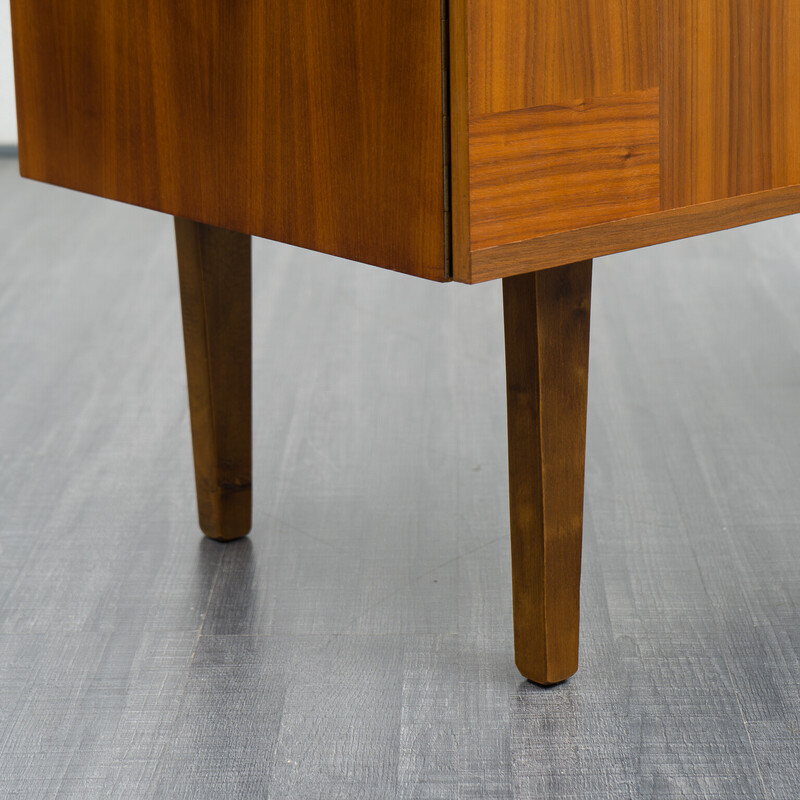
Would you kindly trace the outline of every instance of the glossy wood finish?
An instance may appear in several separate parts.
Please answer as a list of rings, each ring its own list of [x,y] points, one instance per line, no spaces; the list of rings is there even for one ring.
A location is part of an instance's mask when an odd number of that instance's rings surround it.
[[[671,217],[668,239],[717,229],[712,214],[700,204],[750,196],[733,224],[744,224],[769,215],[759,204],[775,202],[762,193],[794,187],[781,205],[787,214],[800,209],[800,5],[792,0],[423,0],[374,4],[363,0],[232,3],[210,0],[181,5],[155,0],[109,4],[96,0],[12,0],[22,169],[24,175],[213,224],[439,280],[450,277],[447,252],[452,252],[452,277],[468,283],[552,265],[534,258],[510,265],[505,247],[576,231],[562,262],[614,252],[630,218],[643,218],[639,245],[662,241],[667,227],[644,216],[698,206],[697,216]],[[553,108],[606,112],[601,125],[575,112],[568,134],[561,122],[530,137],[531,122],[554,116]],[[640,110],[646,134],[626,116],[632,97],[647,98]],[[443,53],[442,12],[449,31],[449,53]],[[557,246],[555,241],[529,248],[531,253]],[[558,150],[565,159],[555,168],[550,158]],[[589,246],[581,232],[594,225]]]
[[[453,217],[462,221],[454,227],[454,277],[468,283],[553,266],[553,259],[539,260],[536,255],[566,245],[561,263],[617,251],[621,240],[633,243],[627,227],[631,219],[643,221],[633,247],[719,229],[713,210],[703,204],[741,198],[739,206],[725,205],[727,225],[747,223],[770,215],[800,211],[800,79],[800,3],[784,0],[451,0],[451,16],[460,22],[451,27],[451,52],[467,54],[451,60],[451,93],[465,92],[468,98],[452,117],[459,134],[453,136]],[[624,99],[643,94],[656,98],[657,162],[638,176],[627,155],[641,146],[640,128],[626,125]],[[607,131],[585,123],[585,117],[575,113],[568,134],[559,124],[532,141],[531,122],[560,109],[607,107]],[[575,172],[563,177],[561,195],[542,186],[541,177],[552,152],[573,151]],[[603,184],[630,189],[610,202]],[[657,219],[674,209],[692,209],[691,213]],[[654,193],[652,184],[656,171],[660,182]]]
[[[622,95],[512,111],[474,118],[469,127],[470,149],[471,246],[477,250],[572,229],[579,218],[584,226],[607,221],[611,217],[659,211],[659,112],[658,89]]]
[[[660,3],[662,36],[663,138],[662,204],[665,210],[800,183],[800,4],[793,0],[685,0]]]
[[[503,290],[507,391],[509,476],[515,655],[517,666],[524,676],[540,684],[558,683],[571,676],[578,668],[579,603],[588,376],[589,330],[592,265],[589,261],[504,279]]]
[[[20,169],[24,176],[144,206],[180,216],[438,280],[445,280],[441,0],[319,0],[232,2],[209,0],[175,3],[162,0],[15,0],[11,3],[20,140]]]
[[[464,2],[468,10],[468,75],[469,111],[471,116],[499,113],[510,110],[559,104],[579,98],[606,97],[659,86],[658,0],[450,0],[456,3]],[[688,0],[670,0],[681,5]]]
[[[252,511],[251,314],[251,241],[249,236],[176,217],[175,226],[198,509],[200,527],[209,538],[226,541],[239,538],[250,532]]]
[[[450,135],[449,140],[449,170],[451,237],[451,272],[453,279],[471,283],[470,212],[470,192],[469,133],[469,111],[470,101],[467,81],[469,73],[468,31],[469,27],[468,4],[463,0],[447,0],[448,14],[447,26],[448,32],[449,56],[448,66],[449,78]]]

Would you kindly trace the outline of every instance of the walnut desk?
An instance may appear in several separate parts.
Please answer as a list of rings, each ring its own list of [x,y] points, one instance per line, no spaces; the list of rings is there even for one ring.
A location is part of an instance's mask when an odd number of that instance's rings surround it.
[[[251,234],[439,281],[503,280],[508,402],[509,464],[516,662],[523,675],[542,685],[562,681],[577,669],[579,600],[591,268],[594,257],[800,211],[800,0],[104,0],[11,0],[22,175],[158,210],[175,218],[200,528],[209,536],[225,541],[246,535],[251,525]]]

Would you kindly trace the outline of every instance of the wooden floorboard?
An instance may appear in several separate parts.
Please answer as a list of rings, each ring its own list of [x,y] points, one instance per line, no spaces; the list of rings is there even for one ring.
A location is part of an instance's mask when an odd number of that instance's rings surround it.
[[[20,180],[13,159],[0,160],[0,796],[50,798],[554,798],[793,800],[800,796],[800,253],[800,222],[796,217],[599,260],[594,270],[582,601],[581,668],[569,682],[545,691],[523,680],[513,664],[500,285],[438,285],[259,240],[254,244],[254,527],[249,539],[221,546],[197,531],[175,252],[169,217]]]

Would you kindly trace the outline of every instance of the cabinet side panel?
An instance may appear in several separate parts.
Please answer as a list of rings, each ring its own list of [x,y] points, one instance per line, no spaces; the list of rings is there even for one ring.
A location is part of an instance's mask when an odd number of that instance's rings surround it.
[[[163,211],[171,214],[439,280],[444,280],[444,170],[443,166],[441,0],[390,0],[377,4],[362,0],[195,0],[189,4],[153,0],[11,0],[19,115],[21,171],[25,176]]]
[[[584,260],[624,249],[711,231],[800,210],[800,4],[794,0],[462,0],[467,3],[467,48],[469,217],[469,282],[552,266],[562,252],[565,262]],[[511,264],[512,254],[529,259],[528,263]]]

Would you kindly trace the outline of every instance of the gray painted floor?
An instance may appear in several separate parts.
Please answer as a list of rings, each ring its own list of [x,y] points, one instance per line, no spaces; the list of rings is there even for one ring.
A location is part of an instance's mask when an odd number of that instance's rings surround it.
[[[581,670],[566,684],[546,691],[524,681],[513,665],[500,285],[441,286],[259,240],[254,247],[254,383],[256,504],[251,539],[225,546],[202,539],[196,525],[174,245],[169,217],[20,180],[8,158],[0,170],[0,796],[32,798],[630,798],[800,798],[800,219],[790,219],[609,258],[596,262],[588,428]]]

